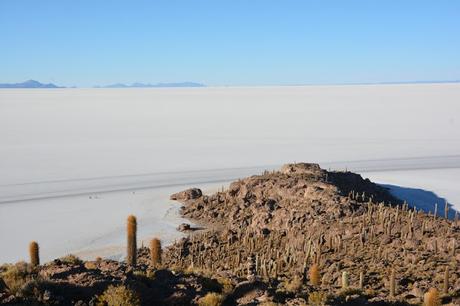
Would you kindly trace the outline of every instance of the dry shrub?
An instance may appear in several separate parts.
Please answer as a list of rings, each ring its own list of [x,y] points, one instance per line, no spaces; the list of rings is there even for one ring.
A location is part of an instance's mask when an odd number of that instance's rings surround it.
[[[190,266],[185,269],[181,270],[178,266],[175,271],[180,271],[187,275],[197,275],[209,278],[212,278],[214,274],[214,272],[210,270],[205,268],[195,267]]]
[[[198,306],[220,306],[223,304],[224,300],[224,295],[218,293],[212,292],[210,292],[203,297],[198,300]]]
[[[286,280],[283,284],[283,286],[286,290],[287,291],[293,293],[297,292],[301,289],[303,284],[301,279],[300,278],[296,276],[294,279],[287,281]]]
[[[74,265],[79,265],[83,264],[83,261],[79,258],[76,256],[72,254],[70,254],[63,257],[59,258],[60,261],[65,264]]]
[[[218,277],[217,279],[218,283],[222,286],[222,293],[228,295],[226,294],[230,294],[233,291],[234,287],[234,285],[230,278],[223,277]]]
[[[99,296],[97,305],[100,306],[140,306],[141,303],[139,298],[135,292],[122,285],[118,286],[109,286],[104,292],[101,296]]]
[[[325,293],[317,292],[313,292],[309,294],[308,299],[308,305],[317,306],[322,306],[326,304],[327,298],[326,294]]]
[[[437,306],[441,305],[441,302],[438,291],[436,288],[430,288],[426,294],[425,292],[424,299],[424,306]]]
[[[97,263],[92,261],[88,261],[84,263],[84,267],[89,270],[95,270],[99,267],[97,267]]]
[[[4,266],[3,271],[0,275],[8,289],[9,292],[14,295],[18,294],[25,285],[29,282],[35,279],[36,273],[31,265],[24,262],[19,262],[13,265],[8,265]]]

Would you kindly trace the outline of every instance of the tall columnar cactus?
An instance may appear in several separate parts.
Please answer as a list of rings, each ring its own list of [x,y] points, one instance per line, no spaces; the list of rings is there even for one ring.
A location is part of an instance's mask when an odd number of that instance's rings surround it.
[[[448,219],[449,208],[448,203],[449,202],[445,201],[445,218]]]
[[[390,287],[390,297],[395,297],[396,289],[395,273],[394,269],[393,269],[390,275],[389,285]]]
[[[161,255],[162,251],[161,242],[159,239],[155,238],[150,241],[150,249],[151,265],[154,267],[158,267],[161,263]]]
[[[33,241],[29,243],[29,252],[30,262],[33,267],[37,266],[40,264],[39,255],[39,246],[37,242]]]
[[[448,294],[449,286],[449,269],[450,268],[446,267],[444,275],[443,292],[444,294]]]
[[[310,268],[309,273],[309,280],[311,285],[314,286],[319,286],[320,284],[320,277],[319,268],[317,264],[313,264]]]
[[[359,281],[359,289],[362,290],[364,289],[364,272],[362,271],[360,272]]]
[[[342,274],[342,289],[346,290],[347,288],[348,290],[349,284],[349,276],[348,272],[344,271]]]
[[[134,215],[130,215],[127,219],[127,255],[126,260],[128,265],[133,266],[137,265],[136,264],[137,256],[137,243],[136,239],[137,225],[137,221],[135,216]]]

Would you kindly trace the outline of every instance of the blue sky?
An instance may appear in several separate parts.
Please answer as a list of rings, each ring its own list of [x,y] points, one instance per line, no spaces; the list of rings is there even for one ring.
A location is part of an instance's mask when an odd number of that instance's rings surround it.
[[[442,80],[460,80],[460,1],[436,0],[337,1],[249,0],[118,1],[86,0],[70,1],[0,0],[0,82],[16,82],[31,79],[63,85],[89,86],[119,82],[167,82],[194,81],[212,85],[275,85]]]

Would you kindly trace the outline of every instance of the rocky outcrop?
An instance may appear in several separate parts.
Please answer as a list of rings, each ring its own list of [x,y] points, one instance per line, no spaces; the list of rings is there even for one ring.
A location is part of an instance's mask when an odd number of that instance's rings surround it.
[[[293,164],[286,164],[281,167],[280,172],[284,174],[290,175],[297,174],[310,174],[315,175],[322,171],[321,170],[320,166],[318,164],[308,163],[297,163]]]
[[[329,172],[322,169],[316,164],[300,164],[289,164],[282,167],[281,171],[272,173],[267,172],[259,176],[254,176],[231,183],[228,190],[208,196],[202,196],[201,191],[196,192],[196,196],[190,197],[192,193],[190,189],[172,196],[185,204],[182,214],[186,217],[210,224],[231,226],[237,228],[245,227],[254,230],[278,230],[289,227],[294,223],[300,226],[313,218],[317,221],[325,219],[335,219],[359,213],[359,209],[364,212],[365,206],[361,204],[370,201],[377,203],[382,202],[386,203],[401,204],[400,200],[390,195],[385,189],[366,180],[356,174],[348,172]]]
[[[321,291],[333,297],[341,287],[342,272],[347,271],[352,285],[356,287],[359,282],[360,272],[364,273],[364,285],[369,295],[358,294],[342,297],[364,305],[376,303],[383,305],[389,300],[389,276],[394,268],[397,276],[398,298],[415,303],[421,303],[421,294],[413,295],[408,292],[426,292],[431,285],[440,288],[445,266],[449,265],[450,292],[459,302],[460,294],[460,259],[458,247],[460,239],[460,223],[434,217],[420,211],[415,211],[381,187],[355,173],[326,171],[315,164],[300,163],[284,165],[280,171],[268,172],[235,181],[226,190],[184,201],[182,211],[183,216],[207,225],[210,229],[182,240],[168,250],[164,256],[170,265],[192,264],[201,269],[224,272],[238,277],[263,280],[267,284],[277,283],[273,290],[283,290],[296,292],[283,299],[283,303],[307,303],[302,297],[318,289],[309,287],[308,270],[313,263],[319,264],[321,277]],[[273,291],[260,291],[257,297],[268,295],[268,301],[274,296]],[[338,296],[331,305],[341,304]],[[248,262],[255,263],[248,268]]]
[[[202,196],[202,192],[200,189],[196,188],[190,188],[192,189],[188,189],[181,192],[176,193],[170,196],[171,201],[172,200],[176,200],[180,202],[182,202],[199,198]]]

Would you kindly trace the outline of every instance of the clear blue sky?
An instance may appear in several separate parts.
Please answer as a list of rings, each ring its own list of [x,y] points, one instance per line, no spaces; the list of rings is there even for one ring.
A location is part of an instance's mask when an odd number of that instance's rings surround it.
[[[17,82],[30,79],[67,85],[87,86],[120,82],[167,82],[194,81],[214,85],[270,85],[430,80],[460,80],[460,1],[450,0],[401,0],[363,1],[343,0],[330,1],[252,0],[115,1],[89,0],[0,0],[0,82]]]

